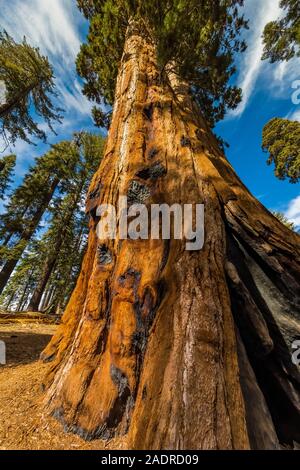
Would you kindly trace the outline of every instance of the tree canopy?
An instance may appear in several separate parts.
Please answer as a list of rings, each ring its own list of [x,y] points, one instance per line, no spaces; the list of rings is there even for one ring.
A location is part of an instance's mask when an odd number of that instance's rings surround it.
[[[300,174],[300,122],[296,121],[291,121],[287,119],[275,118],[268,123],[266,125],[263,130],[263,141],[262,146],[264,151],[270,153],[267,162],[270,166],[273,162],[275,166],[275,176],[281,179],[289,178],[290,182],[294,183],[298,182]]]
[[[33,114],[33,109],[36,116],[42,118],[53,131],[52,122],[61,120],[61,110],[53,104],[53,99],[56,95],[53,72],[52,68],[47,58],[41,55],[39,49],[31,47],[24,38],[22,42],[18,43],[4,31],[0,33],[0,78],[1,90],[0,113],[0,129],[6,138],[13,143],[19,138],[27,142],[31,142],[31,136],[46,141],[46,132],[39,127]]]
[[[296,56],[300,56],[300,0],[280,0],[280,6],[284,11],[284,16],[275,21],[268,23],[265,28],[263,36],[264,40],[264,50],[263,59],[268,59],[272,63],[283,60],[289,60]]]
[[[146,30],[150,31],[157,44],[157,56],[162,79],[166,78],[164,73],[167,64],[175,64],[177,73],[190,84],[190,90],[194,98],[199,105],[208,123],[212,127],[223,118],[227,108],[235,108],[241,99],[241,90],[230,83],[231,77],[235,74],[234,54],[245,50],[246,45],[239,37],[243,28],[247,27],[247,23],[240,11],[244,0],[188,0],[162,0],[158,1],[140,0],[78,0],[78,5],[83,13],[90,21],[90,29],[87,43],[82,46],[77,61],[77,68],[80,75],[85,79],[84,94],[98,105],[94,109],[95,122],[99,125],[107,125],[107,117],[99,105],[112,105],[114,100],[115,84],[119,65],[123,50],[126,31],[130,18],[140,19]]]

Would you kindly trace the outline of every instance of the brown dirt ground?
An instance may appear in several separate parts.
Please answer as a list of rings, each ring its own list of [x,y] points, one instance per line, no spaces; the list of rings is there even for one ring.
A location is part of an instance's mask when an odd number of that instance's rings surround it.
[[[0,450],[44,450],[48,449],[55,450],[64,450],[68,449],[79,450],[86,450],[115,449],[122,448],[125,443],[123,439],[109,441],[95,440],[91,442],[86,442],[76,435],[65,433],[62,426],[54,419],[43,414],[41,383],[48,366],[38,360],[40,353],[46,345],[55,331],[56,326],[36,323],[9,323],[0,325],[0,340],[5,341],[7,350],[7,366],[0,366]]]

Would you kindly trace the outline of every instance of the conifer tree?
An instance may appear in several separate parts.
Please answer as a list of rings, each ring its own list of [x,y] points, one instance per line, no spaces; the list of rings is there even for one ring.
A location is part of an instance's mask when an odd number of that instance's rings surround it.
[[[8,190],[9,186],[12,181],[11,177],[12,177],[16,161],[16,156],[14,155],[8,155],[6,156],[1,158],[0,161],[0,199],[3,199],[4,196],[6,191]]]
[[[300,57],[300,0],[280,0],[280,8],[282,8],[284,12],[283,16],[278,19],[267,24],[264,30],[264,50],[263,59],[268,59],[272,63],[283,60],[287,61],[296,56]]]
[[[280,118],[272,118],[265,126],[263,130],[263,139],[262,146],[265,151],[269,153],[268,164],[275,163],[275,175],[280,179],[285,179],[287,176],[292,184],[298,182],[300,167],[299,141],[300,137],[300,123]],[[284,9],[284,15],[276,21],[271,22],[266,25],[264,32],[264,53],[262,59],[268,60],[272,63],[279,61],[288,61],[296,56],[300,56],[300,0],[280,0],[280,7]]]
[[[238,35],[245,24],[241,11],[242,1],[201,1],[79,0],[79,6],[90,20],[88,43],[82,47],[77,68],[86,81],[84,92],[96,102],[114,105],[104,158],[92,181],[86,207],[91,216],[88,247],[77,283],[57,331],[42,355],[43,360],[51,363],[45,381],[47,411],[63,423],[65,430],[77,433],[86,439],[101,438],[105,440],[123,436],[120,445],[132,449],[279,449],[280,443],[291,447],[300,440],[300,378],[298,369],[292,364],[289,343],[299,332],[298,322],[300,302],[300,259],[299,236],[283,225],[253,197],[237,176],[221,150],[210,129],[229,107],[235,107],[241,93],[231,85],[234,53],[245,48]],[[144,203],[149,210],[152,203],[169,204],[203,203],[205,207],[205,241],[202,250],[186,251],[186,240],[123,239],[118,232],[115,240],[104,235],[99,240],[96,231],[99,220],[96,209],[101,204],[109,204],[119,209],[119,195],[127,196],[130,203]]]
[[[74,147],[66,141],[52,146],[51,150],[41,157],[36,159],[36,164],[30,169],[23,182],[14,192],[9,202],[6,207],[6,211],[0,218],[0,237],[2,244],[0,252],[2,267],[0,274],[0,292],[2,292],[8,280],[32,237],[35,233],[56,191],[63,191],[72,175],[78,163],[78,153]]]
[[[73,142],[78,153],[76,169],[72,175],[66,195],[58,205],[53,212],[51,225],[47,234],[48,244],[49,248],[39,282],[35,289],[29,304],[28,309],[32,311],[38,310],[44,291],[56,263],[59,257],[58,255],[64,244],[70,245],[72,242],[74,221],[76,224],[76,217],[85,195],[92,177],[99,165],[100,159],[103,152],[103,138],[86,133],[82,133],[75,136],[75,142]]]
[[[38,124],[33,116],[33,111],[48,124],[49,128],[53,130],[52,125],[55,121],[61,122],[61,110],[54,105],[53,102],[57,95],[55,89],[53,71],[51,66],[47,58],[41,55],[39,49],[31,47],[27,42],[25,38],[21,43],[18,43],[4,31],[0,33],[0,80],[2,91],[0,105],[0,129],[6,138],[13,143],[19,138],[29,143],[32,137],[36,137],[45,141],[46,137],[45,131],[38,127]]]
[[[300,175],[300,122],[296,121],[291,121],[287,119],[278,118],[274,118],[266,124],[263,130],[263,137],[262,146],[264,151],[269,154],[268,160],[267,161],[268,165],[274,164],[275,168],[275,176],[282,180],[289,178],[290,183],[297,183]]]

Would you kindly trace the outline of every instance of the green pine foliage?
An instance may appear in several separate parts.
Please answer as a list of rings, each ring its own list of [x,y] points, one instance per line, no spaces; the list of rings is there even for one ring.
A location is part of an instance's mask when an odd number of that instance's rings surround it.
[[[280,222],[291,230],[295,230],[295,226],[293,222],[291,222],[283,213],[276,211],[272,211],[273,214]]]
[[[33,295],[40,286],[40,282],[46,275],[47,282],[42,291],[42,308],[52,312],[61,311],[68,301],[77,279],[86,247],[88,231],[88,219],[84,209],[84,203],[91,179],[98,167],[103,154],[105,140],[101,136],[83,132],[74,134],[73,141],[65,141],[53,146],[49,152],[36,160],[36,164],[29,171],[20,187],[15,190],[7,207],[7,212],[1,216],[2,225],[0,232],[2,243],[0,250],[2,264],[16,259],[18,263],[0,298],[1,307],[16,310],[27,309]],[[30,225],[30,219],[42,202],[53,181],[58,181],[50,202],[45,210],[47,214],[46,227],[40,235],[41,219],[38,223],[29,240],[22,237]]]
[[[0,160],[0,199],[3,199],[7,190],[8,190],[12,181],[12,178],[16,161],[16,156],[14,155],[9,155],[2,157]]]
[[[262,146],[263,150],[269,154],[267,162],[270,165],[274,163],[275,167],[275,176],[282,180],[288,178],[291,183],[297,183],[300,176],[300,122],[296,121],[291,121],[286,119],[274,118],[263,128],[263,139]]]
[[[296,56],[300,57],[300,0],[280,0],[280,7],[284,9],[284,16],[276,21],[271,22],[266,25],[263,36],[264,40],[264,50],[263,59],[267,59],[272,63],[283,60],[287,61]]]
[[[57,121],[61,122],[61,110],[53,104],[53,100],[57,95],[55,89],[53,71],[51,66],[47,58],[41,55],[39,49],[31,47],[25,39],[19,44],[5,32],[0,32],[0,81],[2,91],[0,105],[0,128],[3,134],[9,141],[13,143],[19,138],[27,142],[31,142],[31,138],[35,137],[39,139],[46,140],[46,132],[39,128],[33,116],[33,109],[37,115],[47,123],[51,130],[53,122]]]
[[[116,80],[125,39],[125,34],[130,19],[135,19],[139,22],[142,34],[149,30],[157,44],[158,59],[162,80],[167,80],[165,70],[167,65],[175,64],[176,72],[189,83],[191,93],[201,109],[211,128],[224,116],[227,109],[234,109],[241,100],[241,90],[231,84],[230,80],[235,72],[234,55],[245,50],[246,45],[239,37],[242,30],[248,25],[240,11],[244,0],[188,0],[162,0],[158,1],[148,0],[78,0],[78,5],[83,13],[90,21],[90,29],[87,43],[82,46],[77,61],[77,68],[80,75],[85,79],[84,94],[98,105],[94,109],[94,117],[97,125],[107,125],[107,113],[103,113],[100,106],[113,104]]]

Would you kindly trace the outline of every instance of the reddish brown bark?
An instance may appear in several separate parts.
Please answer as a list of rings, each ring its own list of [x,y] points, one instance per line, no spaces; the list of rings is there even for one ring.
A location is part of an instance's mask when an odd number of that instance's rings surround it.
[[[127,37],[116,89],[116,100],[104,158],[91,186],[87,209],[92,213],[89,245],[80,277],[57,333],[42,355],[44,360],[53,361],[45,383],[47,410],[63,422],[68,429],[88,439],[95,437],[106,438],[127,434],[129,448],[220,449],[277,448],[279,440],[290,444],[299,438],[299,373],[291,362],[288,349],[280,329],[282,318],[294,316],[293,323],[284,332],[286,337],[300,331],[296,315],[299,304],[299,237],[281,224],[249,193],[219,149],[215,139],[187,95],[186,88],[168,68],[168,82],[162,80],[157,68],[154,43],[137,31],[130,31]],[[119,195],[128,195],[133,181],[138,181],[142,191],[134,196],[144,198],[144,203],[205,203],[205,247],[198,252],[185,251],[185,240],[97,240],[95,209],[99,203],[117,204]],[[151,178],[153,164],[159,165],[164,171]],[[240,350],[237,354],[237,330]],[[248,405],[253,400],[258,409]],[[266,373],[266,384],[261,378]],[[274,403],[280,398],[278,408]]]

